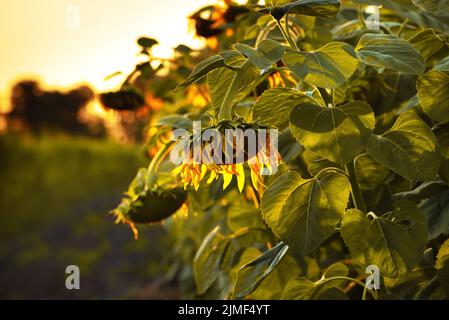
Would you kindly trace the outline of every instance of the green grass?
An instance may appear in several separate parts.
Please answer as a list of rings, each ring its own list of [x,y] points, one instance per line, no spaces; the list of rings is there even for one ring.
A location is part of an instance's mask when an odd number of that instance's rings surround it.
[[[128,295],[129,291],[137,288],[164,272],[166,266],[163,262],[168,247],[161,227],[143,227],[139,241],[134,241],[128,226],[114,224],[114,218],[107,213],[116,206],[138,168],[148,164],[141,149],[120,145],[110,141],[65,137],[48,137],[37,138],[9,136],[1,136],[0,141],[0,271],[0,298],[96,298],[100,297],[114,298]],[[81,269],[83,287],[80,292],[69,292],[64,288],[65,266],[76,263]]]

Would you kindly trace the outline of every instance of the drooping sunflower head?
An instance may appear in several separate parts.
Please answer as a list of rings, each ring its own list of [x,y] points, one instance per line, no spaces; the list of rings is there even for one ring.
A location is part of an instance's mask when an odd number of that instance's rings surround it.
[[[112,213],[116,218],[116,223],[124,223],[129,225],[133,231],[135,238],[139,237],[135,224],[151,224],[160,222],[168,218],[174,214],[183,206],[187,199],[187,195],[183,188],[166,179],[160,184],[155,184],[151,189],[146,188],[147,169],[141,168],[132,182],[121,203]]]
[[[199,189],[200,182],[207,177],[207,183],[211,183],[221,177],[223,178],[223,189],[227,188],[232,181],[233,177],[236,176],[239,189],[242,193],[245,183],[245,171],[249,172],[253,186],[258,190],[263,186],[262,176],[274,173],[280,161],[280,157],[277,148],[277,131],[264,126],[240,121],[221,121],[216,125],[194,132],[180,141],[178,147],[182,155],[182,162],[173,172],[180,176],[185,188],[192,186],[195,190]]]

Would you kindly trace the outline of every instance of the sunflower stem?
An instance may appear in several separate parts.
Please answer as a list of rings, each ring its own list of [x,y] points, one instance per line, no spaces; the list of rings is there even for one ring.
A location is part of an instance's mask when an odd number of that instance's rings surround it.
[[[151,188],[156,181],[157,179],[157,174],[161,163],[164,159],[168,153],[171,147],[175,142],[176,141],[170,141],[161,148],[153,158],[151,161],[147,170],[147,175],[146,180],[145,187],[147,190]]]
[[[365,213],[366,213],[366,207],[361,190],[359,185],[355,164],[355,160],[353,160],[345,166],[350,182],[352,191],[351,193],[353,201],[355,208]]]

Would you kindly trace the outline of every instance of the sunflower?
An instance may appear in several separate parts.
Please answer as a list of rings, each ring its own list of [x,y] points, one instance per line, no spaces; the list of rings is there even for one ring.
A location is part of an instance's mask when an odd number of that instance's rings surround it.
[[[234,177],[236,177],[239,191],[242,192],[244,188],[246,179],[246,175],[245,171],[250,174],[252,186],[261,193],[263,186],[263,175],[268,175],[274,173],[274,170],[280,162],[281,158],[277,149],[271,142],[270,136],[266,134],[266,139],[263,144],[258,141],[256,150],[249,151],[248,144],[243,143],[244,147],[244,152],[243,161],[239,161],[236,155],[237,145],[237,141],[233,140],[231,144],[234,151],[231,163],[225,161],[218,163],[214,163],[210,157],[205,157],[204,152],[211,146],[207,143],[202,142],[201,149],[203,156],[200,161],[192,161],[193,156],[190,152],[181,164],[171,172],[180,177],[185,189],[191,186],[197,191],[200,187],[200,183],[207,178],[207,185],[223,177],[223,191],[230,185]],[[206,129],[217,129],[222,135],[223,143],[221,144],[223,149],[226,144],[225,129],[254,129],[256,132],[261,129],[268,129],[252,124],[244,123],[237,121],[222,121],[217,125]],[[191,147],[194,139],[191,135],[188,140]],[[218,159],[224,160],[224,155]]]

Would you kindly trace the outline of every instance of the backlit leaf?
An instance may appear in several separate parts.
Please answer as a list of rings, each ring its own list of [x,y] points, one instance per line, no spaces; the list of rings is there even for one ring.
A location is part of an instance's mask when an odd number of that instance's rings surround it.
[[[291,112],[290,127],[293,135],[304,147],[326,159],[344,166],[362,151],[363,147],[363,139],[374,127],[375,118],[370,106],[366,102],[360,101],[353,101],[344,105],[330,108],[326,107],[321,107],[308,103],[302,104]]]
[[[282,45],[278,42],[270,39],[266,39],[261,41],[256,49],[244,44],[236,44],[235,49],[248,58],[254,64],[261,69],[267,68],[271,66],[282,58],[285,52],[285,50]]]
[[[204,294],[216,280],[220,268],[220,264],[225,251],[229,242],[229,239],[221,234],[219,227],[214,228],[204,240],[196,254],[193,263],[193,272],[198,294]]]
[[[290,119],[290,114],[294,107],[302,103],[308,102],[311,103],[316,103],[314,99],[299,91],[291,88],[274,88],[272,89],[265,90],[256,102],[252,109],[253,119],[263,124],[275,126],[279,127],[285,124]]]
[[[311,179],[303,179],[296,171],[288,171],[275,180],[264,193],[261,204],[261,208],[264,219],[277,236],[292,248],[304,253],[309,253],[318,248],[320,244],[335,232],[335,228],[342,216],[347,205],[350,189],[350,185],[346,176],[337,172],[326,171]]]
[[[427,241],[427,231],[425,217],[414,203],[404,200],[397,203],[396,211],[380,216],[368,215],[356,209],[351,209],[346,212],[342,220],[341,233],[344,240],[350,251],[352,256],[356,262],[363,266],[374,265],[378,266],[382,275],[389,277],[394,278],[409,271],[418,263],[424,252]]]
[[[266,252],[254,260],[241,267],[238,273],[238,278],[234,288],[234,294],[237,299],[243,297],[254,291],[257,287],[276,267],[281,261],[287,252],[289,247],[285,243],[281,242],[270,250]]]
[[[288,51],[284,56],[283,61],[294,74],[308,83],[323,88],[334,89],[338,87],[353,74],[357,66],[357,56],[352,46],[342,42],[332,42],[327,44],[315,51],[305,52]]]
[[[417,84],[419,101],[424,112],[435,121],[443,123],[449,121],[449,73],[435,70],[431,70],[423,75],[419,78]]]
[[[365,64],[374,66],[383,67],[407,74],[422,74],[425,68],[423,59],[418,50],[405,40],[392,35],[382,34],[375,34],[365,33],[360,39],[356,49],[355,49],[360,60]]]
[[[381,135],[370,134],[366,144],[367,151],[374,159],[393,171],[406,178],[420,181],[433,179],[436,175],[438,171],[440,162],[440,155],[437,151],[437,139],[431,130],[423,120],[413,111],[408,111],[401,114],[391,129]]]

